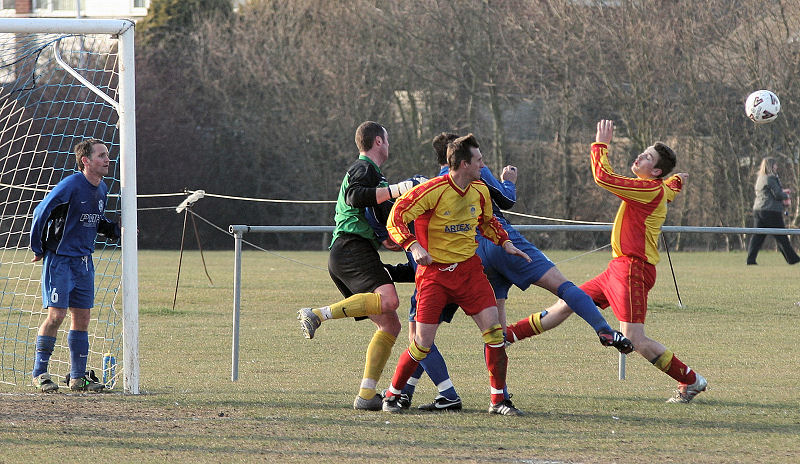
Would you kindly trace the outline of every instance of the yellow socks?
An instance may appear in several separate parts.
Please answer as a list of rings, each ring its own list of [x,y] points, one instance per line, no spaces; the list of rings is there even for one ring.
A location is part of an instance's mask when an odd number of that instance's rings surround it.
[[[377,315],[381,313],[381,299],[379,294],[375,293],[359,293],[326,307],[318,308],[312,310],[321,320],[338,319],[348,317],[362,317],[370,315]]]
[[[378,329],[373,336],[366,353],[366,360],[364,373],[359,394],[360,397],[367,400],[373,398],[376,393],[376,386],[387,361],[391,354],[392,348],[395,342],[396,338],[388,333]]]

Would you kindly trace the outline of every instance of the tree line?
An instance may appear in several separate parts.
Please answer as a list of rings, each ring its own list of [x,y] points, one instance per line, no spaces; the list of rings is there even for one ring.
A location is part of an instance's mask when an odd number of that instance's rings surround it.
[[[666,225],[750,227],[756,168],[765,155],[780,158],[782,184],[797,191],[800,166],[797,112],[792,108],[800,93],[800,0],[709,0],[701,3],[679,0],[574,1],[570,0],[353,0],[346,2],[311,0],[249,0],[234,9],[228,0],[152,0],[149,16],[137,25],[137,149],[140,193],[161,193],[195,189],[232,196],[297,200],[334,200],[346,168],[357,154],[352,135],[363,120],[378,120],[389,129],[390,157],[383,169],[390,181],[439,171],[429,141],[441,131],[476,134],[487,163],[497,175],[507,163],[519,166],[518,201],[513,211],[544,217],[611,222],[619,201],[592,183],[588,155],[598,118],[614,119],[616,128],[610,159],[616,171],[626,173],[634,157],[657,139],[670,144],[679,156],[676,170],[691,173],[688,184],[671,209]],[[219,225],[238,224],[264,225],[333,224],[333,205],[260,203],[207,198],[197,204],[194,211]],[[142,247],[173,248],[178,244],[183,218],[172,213],[141,212]],[[774,123],[758,127],[744,116],[745,96],[761,87],[775,91],[784,109]],[[740,235],[685,234],[670,238],[681,249],[742,249],[747,239]],[[532,236],[540,247],[586,247],[608,242],[607,234],[559,233]],[[258,240],[274,248],[320,248],[324,242],[302,235],[271,234]],[[226,248],[232,244],[222,233],[203,233],[204,246]],[[789,211],[792,225],[798,225],[798,200]],[[550,223],[512,216],[512,223]],[[141,206],[164,204],[164,199],[139,201]]]

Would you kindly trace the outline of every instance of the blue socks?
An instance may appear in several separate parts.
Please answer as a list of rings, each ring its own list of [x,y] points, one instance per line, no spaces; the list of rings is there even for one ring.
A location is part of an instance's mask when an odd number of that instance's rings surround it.
[[[401,392],[409,395],[409,397],[413,396],[416,385],[424,370],[435,384],[440,395],[452,400],[459,398],[450,378],[446,364],[435,343],[430,349],[429,353],[422,361]]]
[[[602,329],[612,330],[590,297],[573,283],[568,281],[560,285],[557,291],[557,296],[566,302],[572,311],[585,320],[596,332]]]
[[[50,358],[56,342],[56,338],[54,337],[39,335],[36,341],[36,352],[34,366],[32,374],[33,377],[37,377],[43,373],[47,372]]]
[[[70,352],[70,364],[71,362],[70,378],[74,379],[84,377],[85,374],[89,348],[88,332],[82,331],[70,330],[68,334],[68,345]]]
[[[422,365],[420,364],[408,380],[406,384],[402,390],[401,389],[401,394],[405,394],[409,396],[409,398],[413,397],[416,385],[424,372]]]

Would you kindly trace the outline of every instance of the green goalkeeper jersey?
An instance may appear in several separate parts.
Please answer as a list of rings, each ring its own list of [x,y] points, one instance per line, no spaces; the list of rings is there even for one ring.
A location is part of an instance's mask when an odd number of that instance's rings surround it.
[[[360,155],[358,159],[349,167],[340,187],[335,210],[335,221],[336,225],[333,234],[331,245],[341,234],[352,234],[360,236],[372,242],[376,249],[380,246],[373,230],[366,218],[365,213],[365,208],[378,206],[376,199],[376,188],[387,188],[388,182],[376,164],[366,156]],[[391,206],[390,202],[386,201],[381,205],[386,205],[387,213]],[[379,215],[385,218],[389,214]]]

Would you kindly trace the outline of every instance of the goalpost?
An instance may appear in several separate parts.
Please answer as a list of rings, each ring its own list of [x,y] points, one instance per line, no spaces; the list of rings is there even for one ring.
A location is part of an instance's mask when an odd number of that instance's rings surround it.
[[[0,383],[30,386],[38,327],[46,316],[40,289],[41,262],[32,263],[29,238],[33,209],[61,179],[77,172],[72,148],[87,137],[101,139],[109,148],[112,160],[108,176],[104,180],[109,187],[106,216],[122,225],[122,236],[119,242],[108,242],[99,236],[93,258],[96,270],[94,306],[89,327],[90,347],[87,369],[93,369],[108,387],[116,387],[120,378],[125,393],[139,394],[137,236],[134,58],[134,22],[125,20],[0,18],[0,155],[3,159],[0,174],[0,196],[2,203],[0,222]],[[69,353],[66,341],[69,322],[65,321],[58,335],[49,370],[54,379],[63,380],[69,371]],[[117,359],[115,369],[103,360],[107,353]]]

